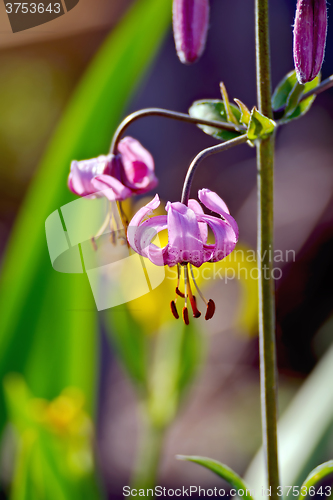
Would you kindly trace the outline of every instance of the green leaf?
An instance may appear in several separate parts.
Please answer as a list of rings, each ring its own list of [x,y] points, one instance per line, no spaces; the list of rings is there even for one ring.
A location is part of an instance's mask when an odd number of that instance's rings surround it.
[[[225,109],[227,117],[228,122],[233,123],[238,126],[239,122],[235,117],[232,110],[226,88],[223,82],[220,83],[220,88]]]
[[[312,96],[300,102],[293,112],[290,115],[290,112],[294,103],[293,94],[297,88],[297,81],[296,72],[292,71],[287,74],[276,87],[272,97],[272,108],[276,111],[288,106],[289,113],[287,109],[287,116],[283,116],[279,123],[286,123],[291,120],[299,117],[305,114],[310,108],[316,96]],[[303,87],[303,93],[306,93],[320,84],[320,74],[315,79],[307,83]]]
[[[46,245],[44,227],[46,218],[53,212],[74,199],[66,186],[70,162],[74,159],[90,158],[108,151],[111,135],[119,123],[126,105],[156,53],[170,21],[171,13],[171,0],[138,0],[107,39],[93,61],[68,106],[39,167],[16,222],[3,264],[0,286],[0,301],[2,312],[0,319],[0,378],[8,371],[27,371],[27,380],[34,393],[49,399],[57,395],[63,386],[72,383],[83,389],[92,408],[94,399],[96,344],[96,309],[86,275],[68,275],[56,273],[52,268]],[[2,416],[0,424],[4,422],[3,400],[0,410]]]
[[[292,115],[298,106],[299,101],[304,91],[304,86],[305,85],[301,84],[297,81],[289,95],[284,113],[284,118],[286,118]]]
[[[190,116],[207,120],[213,120],[228,123],[228,118],[223,101],[219,100],[208,100],[195,101],[189,109]],[[223,130],[203,125],[198,125],[206,134],[210,135],[219,140],[226,141],[239,136],[242,132]],[[238,108],[234,105],[230,104],[231,111],[240,125],[241,125],[240,120],[241,114]]]
[[[250,121],[251,114],[249,110],[245,104],[241,101],[240,100],[235,98],[234,100],[237,104],[241,112],[240,122],[244,124],[247,127]]]
[[[302,493],[303,486],[305,491],[309,491],[310,487],[313,487],[319,483],[327,476],[333,473],[333,460],[324,463],[320,465],[311,471],[305,480],[302,485],[301,492],[299,496],[299,500],[306,497],[308,495]]]
[[[263,115],[255,107],[252,109],[247,135],[249,140],[254,141],[258,139],[264,139],[270,136],[274,132],[276,125],[274,121],[268,118]]]
[[[283,414],[278,424],[280,467],[280,474],[283,479],[282,485],[296,485],[301,483],[306,473],[305,471],[310,468],[313,458],[322,442],[333,424],[333,393],[332,389],[333,367],[333,346],[331,346],[304,382]],[[246,480],[254,490],[259,490],[265,482],[265,476],[263,450],[260,449],[252,461],[245,475]],[[333,322],[332,317],[326,324],[330,335],[332,334]]]
[[[193,462],[203,466],[213,472],[226,481],[231,485],[237,490],[244,490],[244,496],[241,497],[247,498],[253,500],[253,496],[252,496],[249,488],[239,475],[227,466],[215,460],[204,457],[196,456],[188,456],[178,455],[176,459]]]

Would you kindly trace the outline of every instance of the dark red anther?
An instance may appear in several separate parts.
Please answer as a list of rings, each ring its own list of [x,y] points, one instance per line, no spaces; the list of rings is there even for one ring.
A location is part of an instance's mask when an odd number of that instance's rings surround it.
[[[184,293],[181,292],[177,286],[175,290],[177,295],[183,298],[185,298],[185,297]]]
[[[171,301],[170,304],[171,311],[173,315],[176,319],[179,319],[179,315],[176,307],[175,301]]]
[[[208,320],[212,318],[215,312],[215,304],[213,300],[211,299],[209,299],[207,306],[206,314],[205,316],[205,320]]]
[[[189,297],[193,313],[193,317],[198,318],[201,316],[201,312],[199,311],[197,307],[195,295],[194,297],[192,294],[193,293],[189,294]]]
[[[185,305],[185,307],[183,307],[182,314],[183,316],[183,320],[186,325],[189,325],[189,320],[188,309]]]

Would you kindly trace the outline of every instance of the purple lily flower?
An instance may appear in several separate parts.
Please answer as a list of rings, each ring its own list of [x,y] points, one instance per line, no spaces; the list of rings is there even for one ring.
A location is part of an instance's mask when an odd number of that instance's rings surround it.
[[[327,24],[327,15],[326,0],[298,0],[296,10],[294,29],[294,60],[297,77],[299,83],[304,84],[314,79],[320,71],[323,61],[326,42]]]
[[[111,201],[121,201],[135,194],[143,194],[157,186],[158,181],[154,172],[154,160],[150,153],[136,140],[130,137],[126,137],[118,143],[118,152],[116,155],[100,156],[94,159],[79,161],[73,161],[71,164],[71,169],[68,180],[68,186],[71,191],[80,196],[88,196],[95,199],[97,193],[102,191],[104,195]]]
[[[127,236],[130,246],[138,253],[147,258],[156,265],[178,266],[178,281],[176,289],[176,294],[185,298],[185,306],[183,310],[183,321],[188,325],[187,297],[189,298],[192,308],[194,317],[199,317],[201,313],[197,309],[195,298],[192,294],[188,272],[189,265],[196,290],[207,305],[206,319],[210,319],[214,315],[215,305],[211,299],[207,302],[195,282],[191,266],[199,267],[205,262],[216,262],[221,260],[232,252],[238,240],[238,227],[236,222],[230,214],[226,204],[216,193],[207,189],[203,189],[198,192],[199,200],[210,210],[220,216],[206,215],[197,201],[193,199],[189,200],[188,206],[178,202],[166,204],[167,215],[157,216],[144,220],[150,213],[161,204],[158,195],[150,202],[138,211],[129,224]],[[168,244],[161,249],[151,242],[156,234],[164,229],[168,229]],[[184,269],[185,294],[179,291],[179,284],[181,272],[181,265]],[[210,226],[215,238],[215,244],[207,244],[208,228]],[[171,310],[175,317],[179,317],[176,307],[176,300],[171,302]]]
[[[173,27],[176,50],[180,61],[185,64],[190,64],[196,61],[202,55],[206,42],[209,23],[209,0],[173,0]]]

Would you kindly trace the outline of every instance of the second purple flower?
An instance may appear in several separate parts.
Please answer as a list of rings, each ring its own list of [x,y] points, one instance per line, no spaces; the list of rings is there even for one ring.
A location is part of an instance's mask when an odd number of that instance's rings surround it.
[[[71,162],[71,169],[68,180],[68,185],[71,191],[80,196],[89,196],[94,198],[97,192],[101,192],[111,201],[121,201],[135,194],[143,194],[154,188],[158,182],[154,170],[154,161],[152,155],[136,140],[130,137],[126,137],[118,143],[118,152],[116,155],[100,156],[93,159]]]

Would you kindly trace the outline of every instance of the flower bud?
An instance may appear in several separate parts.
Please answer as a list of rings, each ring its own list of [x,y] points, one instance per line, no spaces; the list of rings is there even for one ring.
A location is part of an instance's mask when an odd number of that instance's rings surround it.
[[[181,62],[185,64],[190,64],[196,61],[201,55],[205,47],[209,21],[209,0],[173,0],[173,29],[176,48],[178,56]]]
[[[298,0],[297,4],[294,28],[294,60],[297,77],[299,83],[304,84],[314,79],[320,71],[323,61],[326,41],[327,23],[327,19],[326,0]]]

